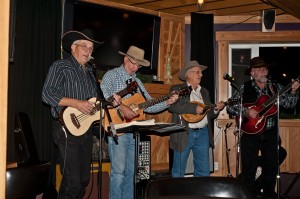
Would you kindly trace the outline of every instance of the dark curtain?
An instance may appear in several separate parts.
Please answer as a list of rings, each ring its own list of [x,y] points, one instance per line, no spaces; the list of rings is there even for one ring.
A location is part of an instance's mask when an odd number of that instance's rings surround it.
[[[201,82],[201,86],[207,88],[210,94],[211,99],[214,103],[215,99],[215,78],[214,53],[213,30],[213,15],[209,14],[205,14],[191,13],[191,60],[196,60],[200,62],[198,63],[209,67],[203,72],[203,76]],[[213,152],[212,151],[210,158],[211,172],[214,172],[214,166],[213,162],[214,162]],[[213,121],[211,124],[211,128],[214,129]],[[212,148],[215,146],[211,146]]]
[[[29,117],[40,160],[52,160],[56,154],[55,149],[50,131],[51,129],[51,119],[50,108],[43,104],[41,98],[41,92],[46,75],[51,64],[56,60],[60,58],[61,19],[61,0],[15,0],[16,11],[15,16],[16,21],[15,26],[15,48],[14,61],[10,63],[9,74],[9,83],[8,124],[7,157],[7,162],[16,161],[16,156],[14,148],[13,135],[14,130],[15,114],[19,112],[25,112]]]
[[[216,99],[215,98],[215,75],[214,56],[213,33],[213,14],[205,14],[191,13],[191,60],[197,60],[200,64],[208,66],[208,69],[204,71],[202,80],[201,81],[201,85],[209,90],[210,95],[212,100]]]

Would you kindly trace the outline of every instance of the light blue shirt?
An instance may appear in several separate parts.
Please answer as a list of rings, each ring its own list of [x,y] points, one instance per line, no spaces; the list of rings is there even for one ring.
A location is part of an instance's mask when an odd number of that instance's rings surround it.
[[[110,97],[114,94],[126,88],[127,84],[125,83],[129,83],[133,81],[136,81],[138,85],[137,92],[144,96],[145,100],[149,100],[153,98],[150,95],[146,90],[142,82],[136,76],[136,74],[130,75],[128,74],[123,65],[120,66],[109,71],[104,75],[102,80],[101,85],[100,85],[105,98],[106,99]],[[149,107],[144,110],[145,112],[150,113],[155,113],[160,112],[164,110],[170,106],[165,103],[166,102],[162,102],[155,105]],[[128,98],[132,96],[132,94],[127,94],[127,95],[122,98]]]

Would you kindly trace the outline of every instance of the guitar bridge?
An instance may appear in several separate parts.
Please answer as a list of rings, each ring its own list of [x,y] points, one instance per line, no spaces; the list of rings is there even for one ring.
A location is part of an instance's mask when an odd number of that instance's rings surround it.
[[[71,115],[70,113],[71,119],[71,120],[74,126],[78,129],[80,128],[80,124],[75,114],[73,112]]]

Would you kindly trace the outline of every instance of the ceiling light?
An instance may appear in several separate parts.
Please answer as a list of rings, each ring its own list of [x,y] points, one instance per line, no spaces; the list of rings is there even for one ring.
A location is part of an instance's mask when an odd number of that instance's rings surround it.
[[[204,9],[204,3],[205,5],[204,0],[197,0],[197,6],[200,12],[201,11]]]

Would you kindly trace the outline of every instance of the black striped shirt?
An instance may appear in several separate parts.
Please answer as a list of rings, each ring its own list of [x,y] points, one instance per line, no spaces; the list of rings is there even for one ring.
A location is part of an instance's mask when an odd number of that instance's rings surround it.
[[[58,105],[60,101],[63,97],[76,99],[81,100],[85,100],[97,96],[96,85],[95,83],[96,81],[93,75],[89,75],[92,73],[92,69],[89,65],[86,67],[81,66],[73,56],[71,56],[68,58],[55,61],[50,68],[43,87],[42,96],[42,101],[51,106],[51,113],[54,118],[58,118],[61,111],[64,107]]]

